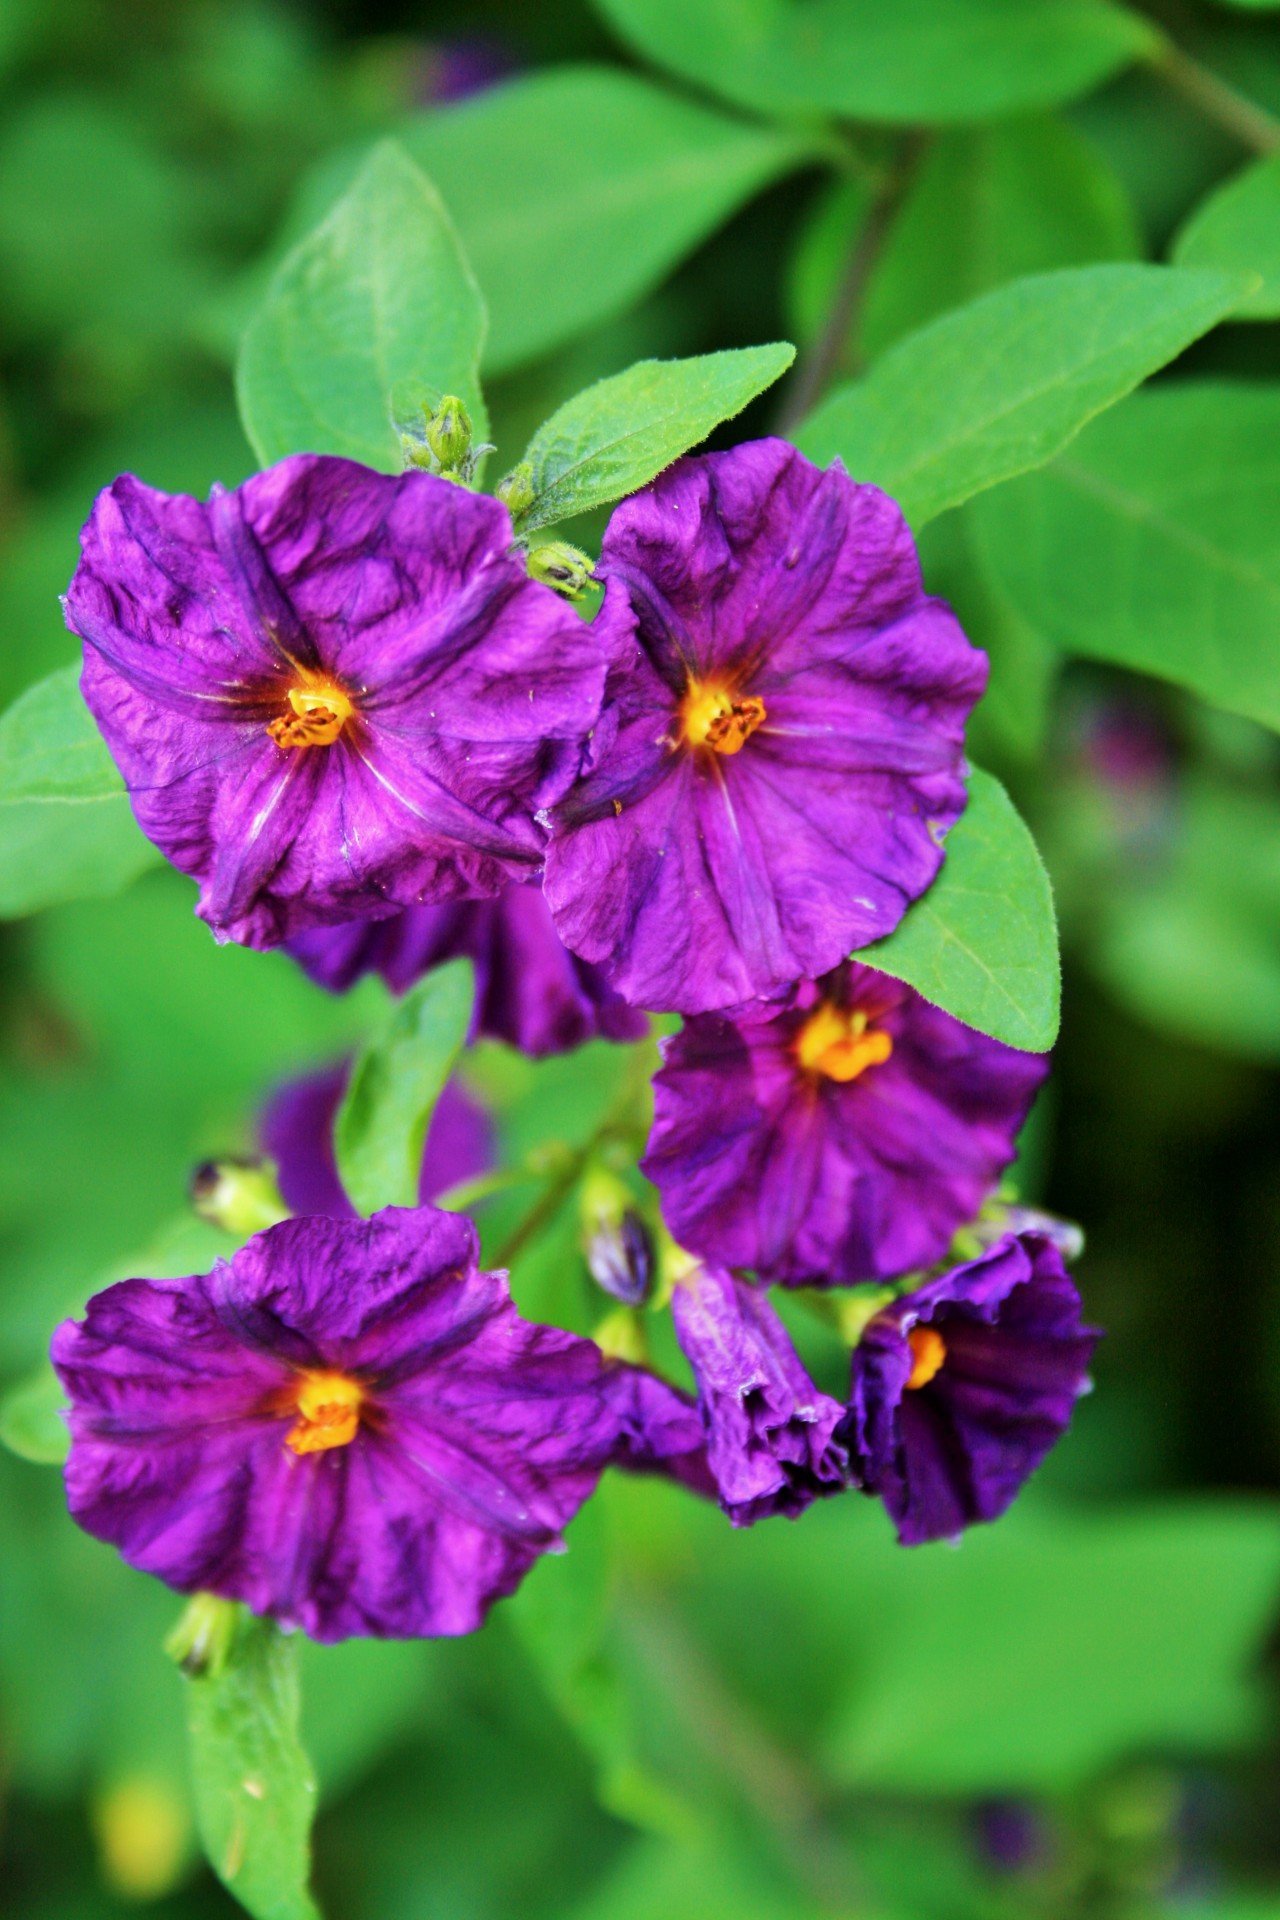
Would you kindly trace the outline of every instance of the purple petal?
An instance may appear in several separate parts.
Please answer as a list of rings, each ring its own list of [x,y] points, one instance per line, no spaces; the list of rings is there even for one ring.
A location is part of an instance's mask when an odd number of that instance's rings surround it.
[[[819,1496],[840,1491],[848,1482],[846,1452],[834,1435],[844,1416],[838,1403],[819,1391],[806,1373],[781,1322],[761,1290],[737,1280],[723,1268],[696,1268],[676,1286],[672,1306],[679,1342],[695,1373],[707,1443],[707,1458],[724,1509],[736,1526],[780,1512],[794,1518]]]

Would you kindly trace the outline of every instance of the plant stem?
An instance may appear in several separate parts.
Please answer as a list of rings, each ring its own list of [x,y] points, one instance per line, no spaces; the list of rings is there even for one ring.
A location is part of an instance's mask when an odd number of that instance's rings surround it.
[[[922,135],[911,135],[905,144],[898,168],[883,178],[881,190],[851,248],[823,329],[810,348],[801,355],[781,409],[777,430],[784,436],[813,409],[838,366],[859,313],[866,286],[893,217],[925,143]]]
[[[1151,68],[1200,113],[1221,127],[1241,144],[1264,156],[1280,150],[1280,121],[1169,41],[1151,59]]]

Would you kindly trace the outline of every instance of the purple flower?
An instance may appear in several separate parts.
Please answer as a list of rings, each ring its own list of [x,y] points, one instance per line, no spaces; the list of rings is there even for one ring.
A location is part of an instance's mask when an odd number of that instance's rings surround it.
[[[67,623],[86,640],[82,692],[125,779],[140,826],[175,865],[200,881],[199,913],[220,936],[264,948],[304,929],[420,902],[497,893],[510,877],[530,877],[542,859],[542,834],[533,817],[575,777],[598,707],[603,674],[596,637],[553,593],[526,578],[503,506],[419,471],[392,478],[337,458],[299,454],[207,502],[162,494],[125,475],[100,495],[82,537],[83,557],[66,600]]]
[[[570,954],[557,936],[546,904],[537,885],[510,885],[494,900],[409,908],[388,918],[308,931],[288,942],[290,952],[312,979],[333,992],[344,992],[366,973],[377,972],[394,992],[403,993],[429,969],[459,955],[471,958],[477,971],[475,1033],[503,1041],[534,1057],[566,1051],[596,1036],[625,1042],[644,1037],[649,1023],[614,992],[600,971]]]
[[[1077,1398],[1087,1387],[1087,1369],[1099,1334],[1081,1323],[1080,1299],[1056,1248],[1042,1235],[1010,1235],[985,1254],[900,1297],[870,1320],[855,1351],[849,1417],[842,1431],[867,1491],[881,1495],[904,1545],[956,1536],[968,1525],[998,1518],[1065,1430]]]
[[[72,1403],[66,1484],[72,1514],[87,1531],[115,1545],[129,1563],[184,1591],[207,1589],[329,1642],[357,1634],[401,1637],[461,1634],[478,1627],[491,1601],[512,1591],[540,1553],[560,1547],[561,1530],[593,1488],[618,1424],[602,1391],[602,1357],[590,1341],[520,1319],[501,1274],[478,1272],[476,1231],[463,1216],[388,1208],[369,1221],[291,1220],[257,1236],[209,1275],[171,1281],[125,1280],[92,1298],[83,1322],[65,1322],[54,1335],[53,1360]]]
[[[963,1025],[901,983],[855,962],[816,982],[803,982],[782,1000],[689,1019],[679,1035],[663,1042],[664,1066],[655,1079],[655,1118],[643,1169],[660,1191],[666,1221],[682,1247],[786,1284],[845,1284],[904,1273],[944,1257],[955,1229],[972,1219],[1013,1154],[1016,1134],[1047,1071],[1048,1057],[1020,1052]]]
[[[724,1509],[735,1525],[742,1526],[776,1513],[797,1517],[816,1497],[840,1491],[848,1482],[847,1453],[835,1436],[845,1411],[810,1380],[778,1316],[761,1291],[717,1267],[694,1267],[677,1283],[671,1304],[679,1342],[695,1374],[707,1448],[707,1460]]]
[[[609,581],[602,640],[612,650],[603,710],[583,779],[552,812],[545,889],[561,938],[585,959],[601,964],[625,999],[647,1007],[699,1011],[745,1001],[830,968],[852,949],[889,932],[939,872],[942,835],[965,808],[961,747],[966,716],[985,686],[986,664],[943,603],[924,595],[915,544],[896,505],[874,487],[855,485],[838,465],[823,474],[782,441],[766,440],[682,461],[612,514],[600,569]]]
[[[341,1185],[334,1150],[333,1127],[350,1069],[347,1061],[282,1085],[270,1097],[260,1117],[258,1132],[262,1151],[275,1162],[280,1193],[291,1212],[298,1216],[320,1214],[348,1220],[359,1217]],[[426,1204],[456,1185],[492,1169],[495,1163],[495,1142],[489,1116],[454,1080],[441,1093],[427,1132],[419,1184],[419,1200]]]

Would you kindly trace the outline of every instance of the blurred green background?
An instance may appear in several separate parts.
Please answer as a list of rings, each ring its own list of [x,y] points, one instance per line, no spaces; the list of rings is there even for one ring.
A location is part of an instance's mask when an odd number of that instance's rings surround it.
[[[1006,779],[1041,841],[1056,884],[1067,960],[1064,1035],[1018,1171],[1023,1191],[1086,1225],[1080,1285],[1107,1337],[1072,1434],[1009,1519],[951,1549],[897,1550],[880,1509],[852,1497],[742,1535],[677,1492],[615,1478],[485,1632],[464,1644],[307,1649],[303,1726],[322,1781],[316,1887],[328,1914],[349,1920],[765,1920],[1280,1914],[1280,1788],[1275,1629],[1280,1617],[1280,769],[1273,735],[1156,683],[1063,658],[998,577],[1000,492],[928,529],[924,562],[995,663],[973,750]],[[838,142],[801,111],[769,127],[716,102],[710,37],[707,84],[656,76],[583,0],[467,5],[253,0],[0,0],[0,705],[76,654],[57,608],[94,493],[120,470],[198,494],[252,470],[231,387],[235,340],[284,244],[321,214],[372,137],[396,129],[443,189],[493,307],[488,389],[501,471],[557,403],[636,358],[791,338],[823,373],[852,372],[931,315],[1033,269],[1165,252],[1191,208],[1251,155],[1151,70],[1082,82],[1066,104],[939,130],[855,126]],[[0,1387],[36,1367],[54,1321],[115,1270],[186,1271],[185,1181],[200,1157],[250,1144],[254,1108],[282,1074],[335,1057],[366,1028],[378,991],[329,1002],[280,957],[214,949],[179,876],[149,871],[124,890],[1,926]],[[57,1473],[0,1451],[0,1910],[32,1920],[234,1912],[196,1853],[184,1773],[181,1681],[158,1647],[181,1603],[68,1524]],[[585,1138],[622,1057],[603,1047],[536,1069],[486,1054],[471,1069],[513,1143]],[[1149,9],[1204,64],[1280,116],[1280,14],[1207,3]],[[1224,326],[1160,380],[1280,378],[1280,322]],[[571,1319],[584,1297],[572,1204],[514,1278],[528,1310]],[[902,185],[874,234],[844,325],[829,325],[880,169],[903,165]],[[644,78],[626,99],[553,71],[584,62]],[[773,429],[796,388],[764,397],[726,439]],[[749,0],[691,0],[673,19],[731,20]],[[491,124],[495,84],[536,91]]]

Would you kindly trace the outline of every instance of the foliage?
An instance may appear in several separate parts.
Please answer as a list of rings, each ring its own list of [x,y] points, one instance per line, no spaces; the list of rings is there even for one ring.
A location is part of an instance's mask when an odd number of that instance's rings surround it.
[[[1280,1589],[1280,1415],[1273,1075],[1280,1064],[1280,577],[1276,321],[1280,302],[1280,26],[1272,0],[1133,8],[1098,0],[562,0],[471,9],[501,72],[467,99],[449,99],[458,9],[358,9],[177,3],[164,18],[15,0],[0,9],[0,630],[0,914],[5,953],[0,1190],[0,1713],[7,1885],[34,1919],[160,1896],[176,1920],[245,1908],[261,1920],[718,1915],[990,1920],[1020,1914],[1248,1915],[1275,1907],[1274,1706],[1267,1669]],[[528,491],[511,497],[516,541],[552,525],[597,556],[603,512],[689,450],[774,432],[898,497],[920,542],[926,586],[950,599],[992,668],[970,735],[969,800],[935,886],[865,958],[1015,1048],[1051,1046],[1066,992],[1058,1074],[1023,1136],[1017,1186],[1087,1223],[1082,1290],[1108,1335],[1070,1440],[1014,1514],[949,1550],[900,1551],[874,1506],[850,1496],[743,1533],[679,1490],[619,1474],[469,1642],[317,1647],[244,1616],[224,1668],[180,1679],[159,1649],[181,1602],[68,1526],[56,1468],[67,1446],[48,1328],[110,1279],[203,1272],[234,1243],[181,1211],[189,1169],[213,1153],[252,1151],[259,1108],[280,1077],[355,1055],[334,1149],[356,1208],[412,1203],[430,1113],[453,1070],[494,1115],[503,1167],[476,1205],[487,1260],[508,1263],[522,1312],[591,1333],[609,1310],[583,1263],[583,1184],[604,1168],[654,1218],[633,1160],[645,1137],[652,1043],[532,1062],[491,1043],[468,1048],[472,970],[452,962],[393,1003],[372,983],[332,1000],[282,956],[215,948],[147,841],[84,704],[57,604],[93,494],[119,470],[200,494],[294,451],[328,451],[398,472],[400,410],[452,393]],[[838,1394],[848,1351],[801,1300],[785,1315],[818,1384]],[[1035,1843],[1013,1863],[989,1839],[993,1802],[1030,1822]],[[642,1322],[663,1367],[682,1366],[658,1313]]]

